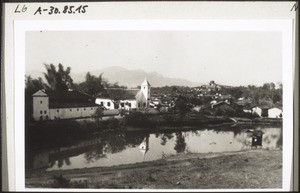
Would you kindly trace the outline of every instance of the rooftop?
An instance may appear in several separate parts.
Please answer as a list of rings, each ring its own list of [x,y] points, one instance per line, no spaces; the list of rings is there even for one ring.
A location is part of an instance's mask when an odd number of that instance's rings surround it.
[[[141,85],[144,86],[151,86],[146,77],[144,81]]]

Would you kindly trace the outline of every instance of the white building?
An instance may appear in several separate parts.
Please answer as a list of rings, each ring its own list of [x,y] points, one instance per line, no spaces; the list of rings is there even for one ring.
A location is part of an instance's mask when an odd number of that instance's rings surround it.
[[[128,110],[138,108],[149,108],[150,106],[150,94],[151,86],[147,80],[146,77],[145,79],[140,86],[141,86],[140,90],[136,89],[128,89],[127,92],[130,93],[131,97],[126,99],[121,100],[117,101],[119,102],[119,106],[117,107],[114,103],[112,99],[106,98],[97,97],[96,100],[96,104],[100,105],[104,107],[109,110],[116,109],[123,109]]]
[[[147,80],[146,77],[145,79],[141,85],[141,90],[137,93],[135,97],[136,99],[137,107],[140,108],[146,108],[150,107],[150,94],[151,86]]]
[[[281,109],[275,107],[273,108],[268,109],[268,117],[271,118],[281,118],[282,117],[282,113],[283,113]]]
[[[50,92],[46,93],[45,91],[40,90],[33,94],[33,117],[35,121],[49,120],[62,119],[83,118],[87,117],[91,117],[99,106],[94,101],[95,99],[86,94],[75,91],[68,91]]]
[[[96,98],[96,99],[95,103],[102,106],[106,109],[110,110],[111,109],[115,109],[115,105],[113,101],[111,99],[105,98]]]
[[[137,108],[137,104],[135,99],[128,99],[126,100],[120,100],[120,102],[119,109],[123,109],[128,110]]]
[[[252,113],[254,113],[260,116],[261,118],[262,113],[262,109],[261,108],[256,106],[257,107],[253,107],[252,109]]]

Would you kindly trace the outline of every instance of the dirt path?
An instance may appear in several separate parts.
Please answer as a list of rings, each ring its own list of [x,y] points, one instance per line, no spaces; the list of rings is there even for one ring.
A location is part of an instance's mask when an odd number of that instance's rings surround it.
[[[26,187],[54,187],[77,188],[94,188],[117,189],[178,189],[201,189],[252,188],[281,188],[282,184],[282,150],[270,150],[254,149],[246,151],[222,153],[194,154],[180,154],[163,159],[154,161],[132,164],[118,166],[77,169],[60,171],[52,171],[48,172],[42,171],[37,171],[26,174]]]

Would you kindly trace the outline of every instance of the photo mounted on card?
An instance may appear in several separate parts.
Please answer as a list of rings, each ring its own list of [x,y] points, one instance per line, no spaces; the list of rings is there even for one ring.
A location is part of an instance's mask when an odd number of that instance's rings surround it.
[[[293,132],[293,100],[295,56],[295,3],[248,2],[244,3],[204,2],[67,2],[63,3],[5,3],[7,48],[5,52],[6,113],[9,118],[7,128],[8,175],[10,189],[28,191],[129,191],[133,189],[147,191],[255,191],[290,190],[292,186]]]

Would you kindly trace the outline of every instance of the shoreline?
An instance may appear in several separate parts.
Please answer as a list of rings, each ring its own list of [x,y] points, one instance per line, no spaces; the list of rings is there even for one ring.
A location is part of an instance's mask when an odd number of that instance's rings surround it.
[[[211,123],[212,118],[208,118],[210,119],[208,123],[202,124],[180,125],[176,126],[172,125],[167,126],[163,125],[157,125],[152,127],[148,127],[126,126],[122,125],[122,120],[115,119],[111,119],[105,120],[100,122],[100,126],[99,124],[93,121],[81,122],[67,120],[53,121],[43,122],[37,123],[33,125],[27,125],[25,130],[26,138],[26,148],[32,150],[71,144],[81,140],[85,140],[93,136],[110,133],[119,132],[169,132],[184,131],[204,129],[214,128],[227,129],[221,127],[227,127],[231,129],[236,129],[235,127],[241,126],[245,127],[258,126],[275,126],[282,125],[282,120],[275,120],[270,121],[265,119],[261,119],[260,121],[244,121],[248,119],[246,119],[236,122],[217,122],[214,124]],[[220,117],[219,116],[218,120],[228,120]]]
[[[185,153],[167,156],[166,158],[152,161],[106,167],[98,167],[75,169],[47,171],[41,170],[32,171],[26,173],[26,187],[51,187],[60,186],[73,187],[80,184],[84,188],[111,188],[115,189],[148,188],[205,188],[241,188],[280,188],[281,184],[282,162],[282,150],[278,149],[267,150],[263,149],[252,149],[244,151],[215,153]],[[66,184],[56,184],[60,175],[62,179],[69,182]],[[258,176],[260,176],[260,182],[256,181]],[[226,183],[226,179],[230,181],[230,183]],[[166,180],[172,183],[166,183]]]
[[[153,129],[158,128],[156,127],[163,128],[179,128],[177,127],[184,128],[206,127],[224,126],[229,125],[273,125],[282,124],[282,119],[280,118],[256,118],[252,120],[247,118],[231,117],[226,118],[224,117],[204,117],[204,119],[200,120],[199,120],[198,124],[194,125],[188,125],[193,122],[193,120],[189,120],[185,122],[186,124],[178,126],[168,125],[157,125],[151,128],[143,127],[142,125],[141,127],[126,125],[122,127],[125,128],[131,128],[128,130],[132,130],[132,128],[137,128],[146,130]],[[37,122],[27,123],[28,127],[31,128],[37,126],[51,125],[53,126],[63,124],[72,124],[76,123],[79,124],[83,122],[94,124],[96,123],[96,121],[89,118],[85,119],[81,118],[79,119],[75,119],[53,120],[49,121]],[[108,122],[113,120],[118,121],[124,118],[119,116],[115,117],[111,116],[103,118],[100,122]],[[206,123],[200,121],[205,120],[205,118],[210,120],[211,122]],[[216,123],[210,123],[214,121],[218,122]],[[220,122],[219,124],[220,118],[222,122]],[[231,120],[229,123],[228,120]],[[233,121],[234,118],[235,121]]]

